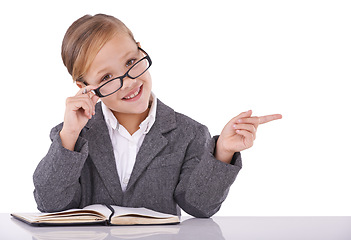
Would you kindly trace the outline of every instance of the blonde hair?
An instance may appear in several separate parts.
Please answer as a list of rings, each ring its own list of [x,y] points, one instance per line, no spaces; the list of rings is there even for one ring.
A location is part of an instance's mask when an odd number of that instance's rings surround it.
[[[122,33],[128,34],[132,39],[135,42],[132,32],[126,27],[124,23],[115,17],[103,14],[97,14],[93,16],[87,14],[75,21],[68,29],[65,35],[62,43],[61,54],[63,62],[74,81],[82,81],[84,75],[88,70],[95,57],[103,46],[107,42],[117,34]]]

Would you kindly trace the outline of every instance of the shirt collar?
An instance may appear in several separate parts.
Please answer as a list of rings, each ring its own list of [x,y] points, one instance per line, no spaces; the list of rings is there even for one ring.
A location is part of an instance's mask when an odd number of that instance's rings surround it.
[[[139,125],[140,129],[145,129],[144,134],[147,134],[153,125],[156,119],[157,99],[154,93],[151,93],[151,97],[150,101],[152,102],[150,108],[149,113],[145,120]],[[103,114],[105,119],[106,124],[112,128],[112,129],[117,130],[119,129],[119,125],[118,121],[110,109],[101,101],[102,111]]]
[[[151,93],[151,106],[147,118],[138,126],[142,129],[145,124],[146,128],[144,133],[147,134],[153,125],[156,119],[157,100],[157,99],[154,93]]]
[[[105,119],[106,124],[111,127],[111,128],[115,130],[118,129],[119,125],[119,124],[116,118],[113,114],[111,110],[101,101],[102,111],[103,114]]]

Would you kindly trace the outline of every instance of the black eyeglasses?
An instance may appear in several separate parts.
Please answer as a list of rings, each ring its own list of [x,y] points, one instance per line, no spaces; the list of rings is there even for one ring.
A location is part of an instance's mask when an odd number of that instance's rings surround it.
[[[111,79],[104,83],[96,89],[94,89],[95,94],[101,98],[104,97],[111,95],[119,90],[123,87],[123,80],[125,77],[129,77],[131,79],[135,79],[137,78],[146,72],[150,67],[152,63],[151,59],[147,53],[142,49],[139,46],[138,49],[142,51],[145,55],[146,56],[142,58],[135,63],[124,75]],[[88,85],[89,84],[84,81],[83,82],[87,87]]]

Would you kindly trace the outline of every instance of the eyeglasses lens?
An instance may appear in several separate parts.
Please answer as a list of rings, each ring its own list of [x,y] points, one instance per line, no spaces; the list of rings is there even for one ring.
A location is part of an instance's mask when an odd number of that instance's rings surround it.
[[[128,73],[128,77],[132,78],[133,79],[138,77],[145,73],[150,66],[148,59],[144,58],[131,67]],[[111,81],[104,85],[100,88],[100,93],[105,96],[110,94],[121,88],[121,82],[120,78],[117,78],[112,81]]]

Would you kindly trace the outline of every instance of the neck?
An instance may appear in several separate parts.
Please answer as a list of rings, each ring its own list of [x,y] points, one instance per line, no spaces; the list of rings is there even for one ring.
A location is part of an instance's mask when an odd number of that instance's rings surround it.
[[[133,135],[139,128],[140,123],[145,120],[149,113],[150,108],[147,108],[146,111],[140,114],[131,114],[125,113],[113,112],[114,115],[120,124],[128,131],[130,135]]]

